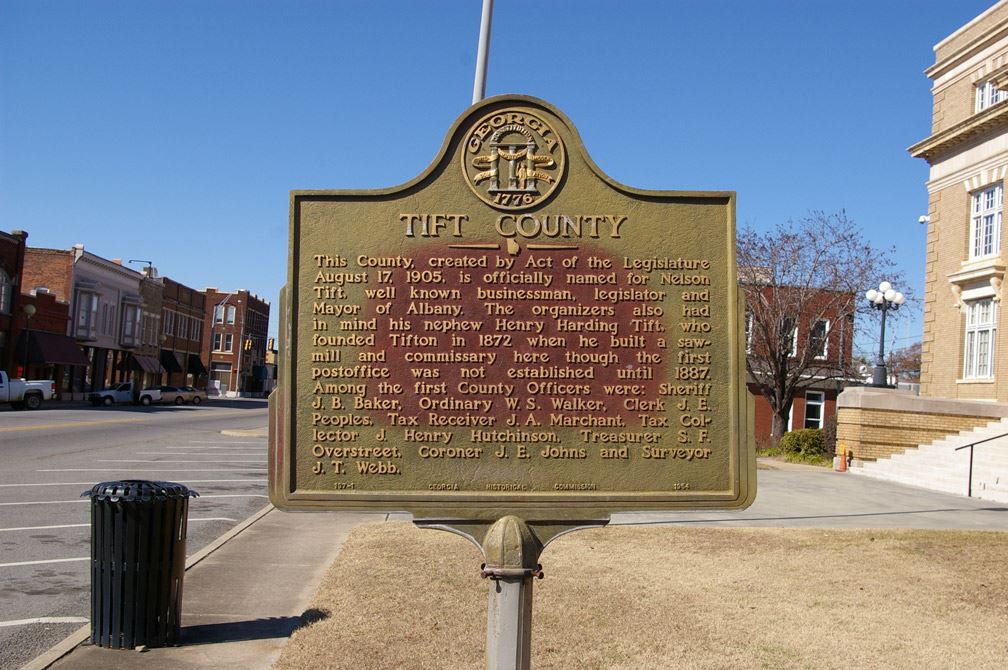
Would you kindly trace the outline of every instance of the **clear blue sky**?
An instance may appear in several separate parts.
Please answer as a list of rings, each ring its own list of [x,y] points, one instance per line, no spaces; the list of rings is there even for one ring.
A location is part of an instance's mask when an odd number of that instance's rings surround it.
[[[289,189],[387,187],[408,180],[429,165],[455,118],[470,104],[481,0],[372,1],[148,0],[1,0],[0,5],[0,230],[27,229],[31,246],[67,248],[78,242],[103,257],[151,259],[162,274],[195,287],[248,288],[273,302],[270,334],[277,332],[278,291],[285,280]],[[922,296],[925,230],[916,221],[927,209],[926,162],[908,157],[906,148],[929,134],[931,98],[924,69],[933,63],[933,44],[992,5],[994,0],[846,0],[568,1],[496,0],[487,94],[524,93],[548,100],[572,118],[595,161],[618,181],[647,188],[738,191],[738,224],[764,227],[817,210],[845,210],[877,245],[892,245],[915,293]],[[900,347],[920,338],[920,316],[896,326]]]

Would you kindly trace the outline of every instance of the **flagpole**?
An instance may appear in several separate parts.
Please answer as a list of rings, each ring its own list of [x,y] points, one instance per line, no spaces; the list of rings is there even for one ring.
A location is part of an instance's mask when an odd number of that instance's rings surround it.
[[[487,65],[493,7],[493,0],[483,0],[478,50],[472,102],[474,104],[478,103],[485,97]]]

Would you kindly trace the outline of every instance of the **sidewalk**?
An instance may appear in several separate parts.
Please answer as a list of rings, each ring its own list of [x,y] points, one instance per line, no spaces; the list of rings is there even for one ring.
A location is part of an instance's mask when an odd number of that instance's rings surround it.
[[[388,519],[386,514],[319,512],[284,513],[268,507],[189,560],[184,585],[181,646],[146,651],[110,650],[81,643],[90,638],[90,626],[85,626],[47,653],[25,666],[23,670],[132,670],[140,666],[178,669],[268,670],[277,658],[292,631],[312,616],[304,608],[352,528],[360,522]],[[614,515],[613,524],[682,524],[712,526],[860,528],[921,528],[1008,531],[1008,505],[944,494],[805,466],[760,462],[757,501],[747,510],[729,512],[633,513]],[[396,513],[391,520],[409,521],[409,515]]]
[[[49,652],[24,666],[24,670],[60,669],[133,670],[138,667],[157,667],[183,670],[198,668],[249,670],[270,668],[294,629],[312,616],[303,609],[352,528],[360,522],[386,519],[386,514],[321,512],[287,513],[268,507],[189,560],[185,576],[180,647],[155,648],[142,653],[131,650],[111,650],[90,645],[90,625],[83,627]]]

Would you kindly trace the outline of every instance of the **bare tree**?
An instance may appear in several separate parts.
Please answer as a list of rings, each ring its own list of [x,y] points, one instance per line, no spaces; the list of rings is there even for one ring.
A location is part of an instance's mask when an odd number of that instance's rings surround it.
[[[904,348],[893,351],[888,356],[887,366],[889,375],[895,378],[897,382],[920,383],[922,345],[919,341]]]
[[[738,276],[746,298],[747,370],[751,381],[768,401],[773,412],[772,441],[774,446],[785,431],[795,393],[811,385],[854,377],[851,354],[855,325],[855,312],[869,310],[862,296],[865,289],[877,286],[882,278],[904,286],[892,260],[892,250],[879,250],[866,243],[858,227],[842,212],[829,215],[816,211],[796,222],[789,222],[763,234],[748,227],[739,232],[737,243]]]

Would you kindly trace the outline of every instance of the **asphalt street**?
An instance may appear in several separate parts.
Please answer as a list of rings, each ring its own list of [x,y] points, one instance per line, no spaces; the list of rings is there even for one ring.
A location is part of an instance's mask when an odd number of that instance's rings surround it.
[[[0,410],[0,670],[16,669],[88,621],[90,597],[90,524],[88,499],[79,495],[98,482],[122,479],[168,480],[184,484],[201,495],[190,501],[187,554],[194,553],[266,505],[266,438],[240,434],[267,426],[266,401],[212,401],[201,406],[101,407],[48,405],[38,412]]]

